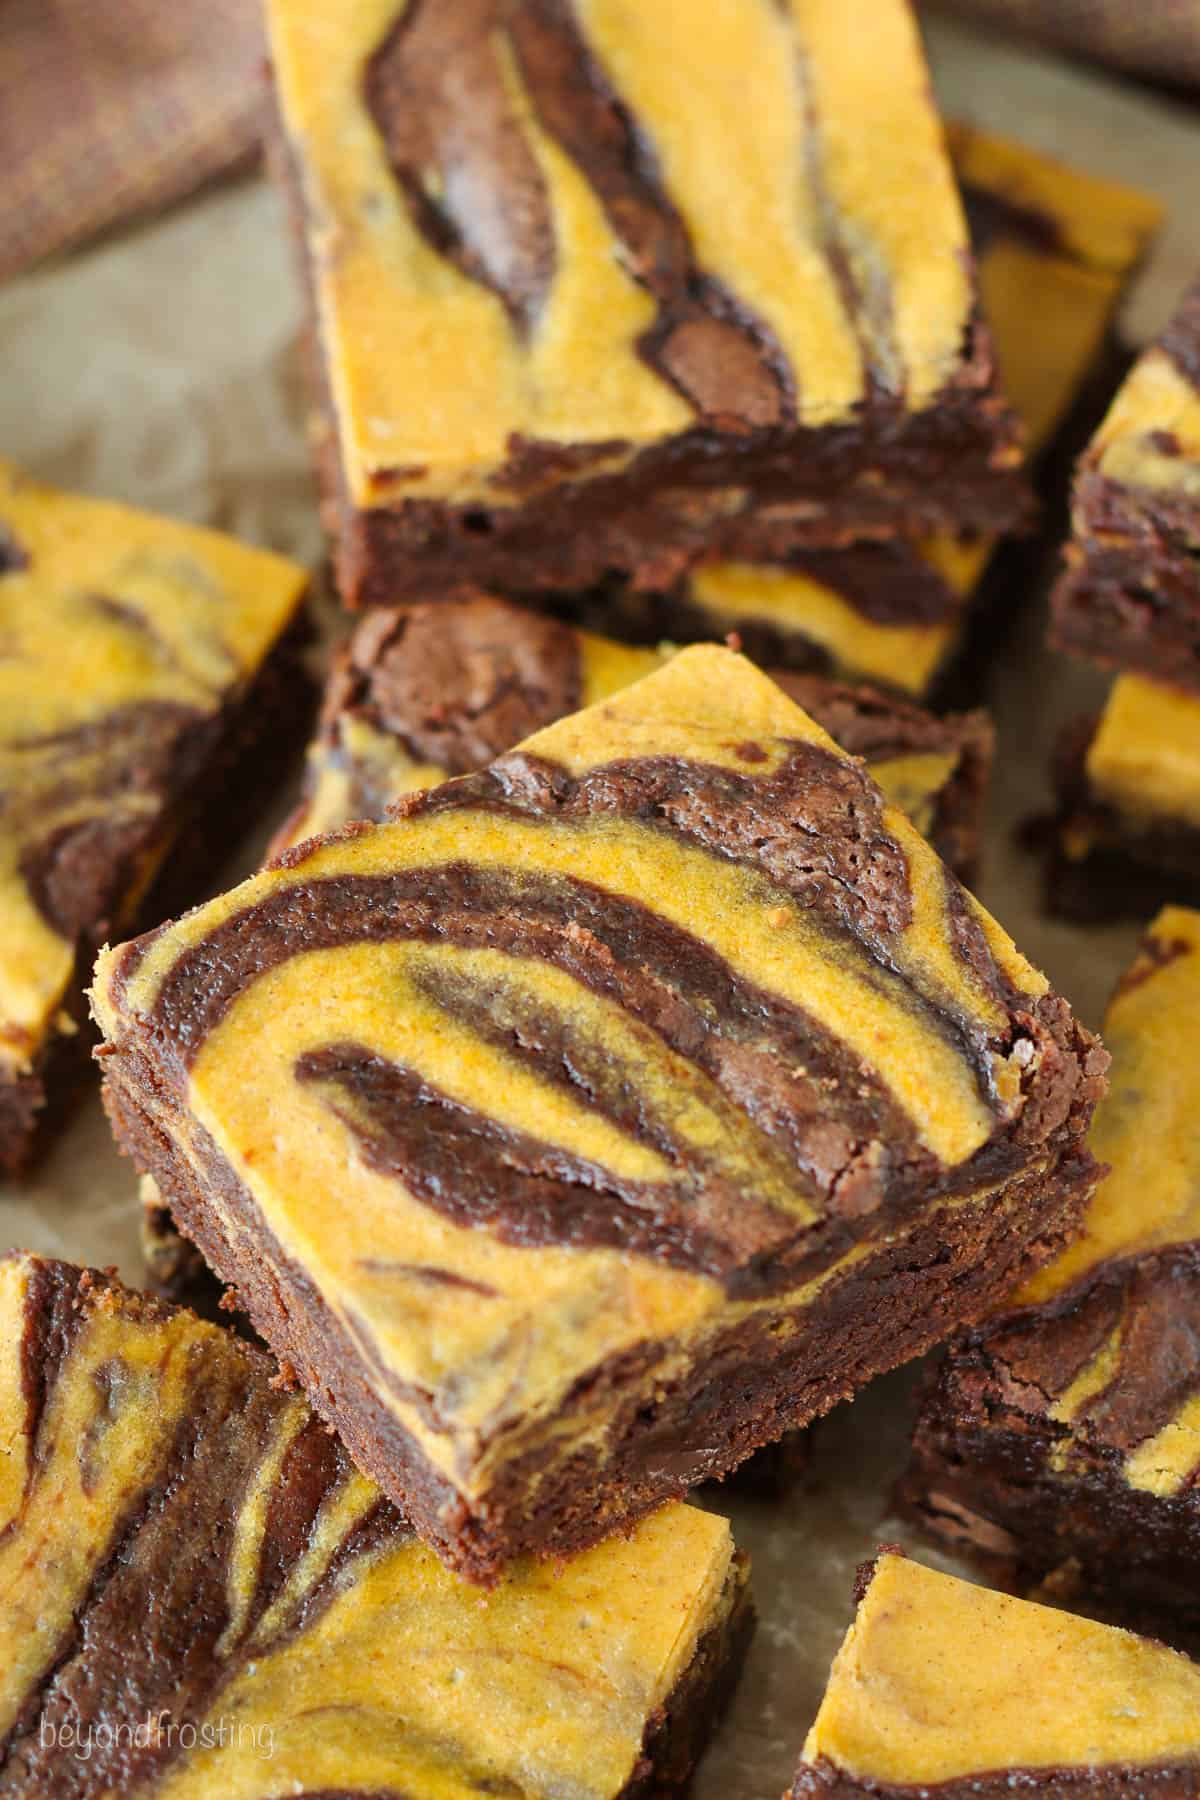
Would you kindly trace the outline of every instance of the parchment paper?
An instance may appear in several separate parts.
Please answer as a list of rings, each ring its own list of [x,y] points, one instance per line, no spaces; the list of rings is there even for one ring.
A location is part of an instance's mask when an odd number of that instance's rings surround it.
[[[295,348],[301,308],[275,197],[261,179],[233,187],[0,291],[0,447],[44,479],[217,525],[317,564],[323,554],[303,437],[304,398]],[[820,1427],[812,1477],[797,1496],[774,1506],[717,1496],[753,1558],[761,1621],[739,1696],[696,1784],[698,1800],[764,1800],[784,1788],[819,1700],[828,1666],[849,1617],[853,1568],[884,1537],[906,1537],[886,1516],[888,1489],[903,1462],[913,1370],[886,1379]],[[1156,331],[1200,261],[1194,185],[1200,164],[1200,116],[1063,65],[1040,61],[959,27],[936,22],[930,32],[937,87],[945,111],[1005,131],[1089,168],[1157,191],[1173,209],[1170,224],[1125,311],[1122,330],[1134,346]],[[1044,802],[1048,750],[1060,722],[1096,701],[1104,682],[1042,650],[1040,596],[1013,594],[1021,625],[991,674],[989,695],[1001,728],[982,897],[1093,1026],[1137,935],[1133,928],[1083,932],[1039,916],[1036,866],[1013,847],[1012,827]],[[119,1268],[132,1283],[141,1277],[131,1168],[116,1155],[94,1094],[79,1110],[57,1148],[26,1185],[0,1188],[0,1247],[17,1245]],[[256,844],[231,851],[233,873],[252,865]]]

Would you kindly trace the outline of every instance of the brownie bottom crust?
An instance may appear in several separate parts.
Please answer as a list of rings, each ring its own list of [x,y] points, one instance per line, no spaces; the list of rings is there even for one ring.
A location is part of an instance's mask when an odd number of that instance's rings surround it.
[[[1200,1508],[1190,1483],[1173,1493],[1149,1491],[1127,1481],[1122,1449],[1076,1437],[1070,1443],[1070,1469],[1061,1469],[1069,1428],[1021,1404],[1021,1384],[981,1334],[959,1340],[926,1379],[909,1466],[894,1492],[895,1509],[927,1538],[971,1562],[992,1585],[1057,1604],[1165,1641],[1193,1656],[1200,1654]]]
[[[784,1800],[861,1800],[864,1795],[876,1800],[982,1800],[1011,1800],[1014,1793],[1031,1796],[1066,1796],[1080,1800],[1180,1800],[1200,1794],[1200,1765],[1099,1765],[1088,1768],[1042,1768],[997,1770],[918,1786],[858,1778],[821,1759],[803,1768]]]
[[[1169,898],[1184,904],[1200,905],[1200,831],[1185,820],[1164,817],[1129,820],[1095,793],[1087,774],[1087,755],[1101,723],[1098,716],[1081,717],[1065,728],[1056,746],[1052,772],[1056,801],[1054,816],[1036,821],[1028,828],[1031,847],[1045,858],[1045,904],[1057,916],[1082,924],[1103,923],[1126,918],[1144,919]]]
[[[729,1576],[722,1614],[700,1639],[691,1661],[680,1676],[662,1709],[648,1721],[640,1758],[618,1800],[663,1800],[685,1793],[692,1772],[725,1715],[734,1694],[756,1623],[748,1582],[748,1560],[738,1552]]]
[[[109,1059],[104,1095],[119,1143],[155,1181],[172,1215],[321,1414],[449,1566],[473,1581],[491,1583],[511,1559],[526,1552],[567,1557],[596,1543],[706,1480],[724,1476],[760,1448],[828,1411],[879,1373],[912,1359],[988,1311],[1024,1274],[1053,1257],[1074,1232],[1096,1179],[1095,1165],[1085,1151],[1070,1151],[1048,1170],[1025,1171],[999,1188],[919,1215],[883,1239],[804,1305],[751,1315],[727,1327],[684,1371],[664,1381],[655,1371],[670,1345],[650,1344],[599,1367],[566,1398],[545,1439],[515,1451],[483,1494],[467,1499],[439,1472],[374,1392],[342,1326],[300,1268],[280,1251],[250,1194],[212,1142],[172,1110],[178,1104],[142,1058],[127,1052]],[[573,1407],[606,1421],[602,1442],[573,1438],[569,1425]]]
[[[252,680],[215,716],[201,720],[179,749],[179,783],[170,799],[170,811],[132,856],[154,872],[150,887],[130,904],[124,896],[137,890],[138,870],[133,859],[114,875],[78,860],[74,879],[113,895],[108,916],[97,919],[78,951],[65,1028],[56,1030],[28,1069],[14,1075],[0,1070],[0,1175],[19,1175],[42,1153],[89,1072],[94,1037],[82,991],[97,949],[112,932],[142,930],[212,894],[237,844],[269,804],[300,755],[312,723],[318,694],[303,657],[313,633],[307,615],[302,613],[279,640]],[[103,839],[97,838],[92,856],[103,855]]]

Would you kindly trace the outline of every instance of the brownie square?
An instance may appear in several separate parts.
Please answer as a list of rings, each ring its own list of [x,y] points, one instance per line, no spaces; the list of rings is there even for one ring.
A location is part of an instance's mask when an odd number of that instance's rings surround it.
[[[523,1563],[486,1599],[446,1572],[300,1397],[282,1387],[271,1358],[220,1329],[123,1287],[112,1277],[15,1251],[0,1258],[0,1530],[1,1789],[12,1800],[46,1800],[86,1794],[511,1794],[541,1800],[577,1793],[610,1800],[679,1793],[731,1687],[750,1623],[745,1567],[723,1519],[675,1505],[561,1570]]]
[[[1195,1128],[1200,1082],[1194,1045],[1200,1006],[1200,913],[1169,907],[1160,914],[1108,1009],[1103,1033],[1113,1055],[1111,1087],[1092,1128],[1092,1149],[1110,1171],[1097,1189],[1079,1242],[1017,1292],[996,1321],[956,1341],[928,1389],[915,1434],[913,1463],[899,1493],[904,1512],[940,1539],[981,1559],[991,1575],[1027,1589],[1042,1583],[1069,1602],[1197,1648],[1200,1640],[1200,1145]]]
[[[853,759],[762,674],[729,650],[696,647],[608,700],[542,730],[485,770],[409,798],[393,821],[309,842],[222,899],[99,959],[93,1000],[102,1031],[107,1102],[119,1139],[157,1186],[175,1218],[352,1451],[453,1567],[484,1581],[525,1549],[565,1554],[584,1548],[810,1419],[983,1311],[1071,1233],[1096,1175],[1083,1141],[1107,1057]]]
[[[1053,763],[1057,810],[1048,823],[1047,903],[1058,914],[1090,923],[1125,916],[1143,919],[1166,897],[1189,902],[1200,900],[1200,696],[1133,673],[1117,678],[1099,718],[1077,720],[1061,734]]]
[[[1091,1800],[1200,1795],[1200,1667],[1168,1648],[1110,1627],[978,1587],[886,1550],[859,1575],[856,1616],[840,1650],[787,1800],[910,1800],[915,1794],[945,1800],[1007,1800],[1014,1792]]]
[[[669,661],[671,648],[635,648],[480,593],[454,600],[371,611],[337,657],[327,685],[318,732],[309,750],[302,799],[275,839],[274,852],[363,818],[379,820],[404,795],[476,770],[566,714],[605,699]],[[844,749],[863,757],[886,796],[910,817],[959,876],[968,880],[978,861],[982,811],[995,739],[989,720],[981,711],[939,719],[896,696],[793,672],[768,672]]]
[[[268,15],[280,124],[277,166],[293,213],[311,305],[314,372],[325,424],[318,456],[341,593],[352,606],[427,598],[464,580],[506,591],[580,591],[616,569],[640,585],[661,584],[727,536],[741,554],[946,522],[1002,529],[1025,509],[1016,426],[999,393],[989,338],[980,320],[966,229],[908,0],[821,0],[815,5],[710,4],[700,33],[690,0],[570,7],[561,0],[442,0],[441,5],[347,10],[333,0],[270,0]]]
[[[1053,641],[1060,647],[1106,666],[1139,673],[1195,693],[1200,689],[1200,285],[1191,287],[1162,337],[1137,360],[1078,465],[1073,494],[1073,535],[1066,553],[1066,568],[1053,597]]]
[[[609,591],[586,610],[586,619],[634,639],[719,637],[734,630],[754,660],[873,682],[918,698],[938,691],[953,672],[969,634],[984,614],[1011,608],[1011,596],[1028,579],[1029,551],[1011,543],[1000,557],[988,533],[944,529],[917,536],[906,530],[890,541],[788,548],[775,559],[705,559],[664,592]],[[1068,420],[1081,438],[1099,415],[1091,391],[1107,370],[1110,329],[1120,298],[1162,219],[1162,208],[1151,196],[1080,172],[1008,139],[951,122],[948,141],[968,220],[982,299],[1008,395],[1024,427],[1030,454],[1044,456]]]
[[[294,563],[210,532],[39,486],[0,460],[0,1169],[16,1169],[31,1153],[46,1103],[64,1090],[81,1024],[77,962],[87,967],[106,935],[132,929],[154,883],[163,909],[193,899],[282,760],[304,722],[307,689],[294,656],[307,577]],[[257,767],[248,780],[238,766],[253,748]]]

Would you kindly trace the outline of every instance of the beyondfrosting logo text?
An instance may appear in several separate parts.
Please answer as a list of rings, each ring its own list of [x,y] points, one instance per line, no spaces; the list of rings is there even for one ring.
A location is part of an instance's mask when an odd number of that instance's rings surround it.
[[[85,1762],[95,1756],[104,1757],[122,1749],[149,1749],[161,1753],[232,1749],[246,1750],[263,1760],[270,1760],[276,1752],[273,1727],[222,1716],[197,1723],[190,1721],[175,1722],[167,1711],[147,1715],[141,1720],[79,1724],[42,1719],[39,1729],[40,1747],[69,1754]]]

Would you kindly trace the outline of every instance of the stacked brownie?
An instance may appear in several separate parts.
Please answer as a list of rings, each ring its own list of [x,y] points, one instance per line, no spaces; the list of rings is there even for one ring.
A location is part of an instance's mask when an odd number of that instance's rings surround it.
[[[928,1400],[905,1501],[931,1529],[984,1546],[997,1573],[1115,1613],[1114,1532],[1136,1539],[1125,1585],[1157,1619],[1200,1548],[1191,1502],[1200,1455],[1190,1071],[1200,919],[1165,914],[1109,1014],[1119,1067],[1105,1110],[1107,1052],[970,891],[993,736],[982,713],[936,717],[919,705],[955,658],[1001,533],[1028,520],[1021,441],[1042,450],[1081,397],[1158,209],[994,137],[940,126],[907,0],[705,0],[542,0],[267,0],[277,108],[274,155],[302,256],[322,498],[342,601],[360,617],[333,660],[299,798],[258,873],[170,920],[141,906],[164,862],[194,903],[235,816],[198,828],[210,793],[258,795],[305,690],[290,660],[304,577],[282,559],[0,476],[0,1160],[25,1148],[55,1036],[69,1036],[74,964],[101,944],[91,996],[108,1118],[141,1180],[160,1285],[240,1309],[249,1340],[99,1273],[13,1251],[0,1259],[0,1789],[6,1794],[402,1794],[416,1800],[650,1800],[680,1793],[732,1687],[750,1627],[746,1564],[725,1521],[684,1502],[910,1359],[954,1343]],[[881,1552],[797,1773],[794,1794],[1199,1791],[1200,1670],[1158,1645],[962,1584]],[[1139,630],[1121,607],[1149,527],[1110,488],[1154,489],[1164,624],[1142,673],[1159,680],[1187,633],[1187,309],[1103,428],[1102,566],[1074,569],[1060,618],[1133,658]],[[1149,735],[1127,688],[1095,744]]]
[[[293,563],[210,532],[40,486],[0,461],[0,1172],[26,1163],[48,1111],[85,1064],[79,979],[104,939],[210,891],[255,803],[271,793],[305,725],[307,688],[295,653],[307,575]]]
[[[745,1570],[724,1520],[688,1507],[665,1508],[628,1537],[611,1540],[562,1570],[522,1563],[486,1598],[456,1582],[299,1398],[282,1390],[273,1361],[223,1330],[125,1289],[110,1276],[12,1251],[0,1259],[0,1784],[8,1800],[94,1795],[410,1795],[415,1800],[452,1800],[469,1795],[640,1800],[678,1791],[719,1714],[749,1628]]]
[[[958,680],[965,652],[987,642],[989,625],[1011,609],[1011,594],[1029,580],[1036,554],[1012,542],[998,555],[995,536],[976,530],[943,527],[932,532],[901,531],[888,540],[793,548],[768,560],[701,559],[667,591],[644,592],[611,583],[584,608],[583,616],[646,642],[659,635],[679,640],[737,632],[746,651],[761,662],[868,680],[917,698],[936,696]],[[1044,458],[1061,430],[1097,413],[1095,388],[1112,356],[1106,341],[1117,304],[1161,218],[1161,209],[1143,193],[1082,174],[1010,140],[950,123],[947,139],[965,208],[981,294],[1008,396],[1024,428],[1029,452]]]
[[[482,771],[410,796],[389,821],[303,842],[238,890],[100,959],[93,999],[102,1032],[106,1099],[120,1141],[346,1445],[453,1568],[489,1582],[519,1553],[576,1553],[796,1427],[982,1313],[1071,1236],[1097,1176],[1083,1139],[1108,1058],[868,774],[772,682],[729,650],[695,647],[613,696],[538,731]]]
[[[955,1342],[928,1386],[900,1499],[902,1510],[925,1530],[977,1559],[992,1578],[1027,1589],[1039,1585],[1072,1604],[1195,1647],[1200,1645],[1200,1145],[1196,1127],[1200,1082],[1196,1051],[1200,998],[1200,914],[1173,906],[1162,911],[1108,1008],[1103,1031],[1113,1057],[1110,1091],[1092,1128],[1091,1147],[1109,1171],[1095,1193],[1080,1240],[1012,1296],[1001,1317]]]
[[[1159,340],[1138,359],[1078,466],[1074,494],[1074,531],[1054,600],[1053,643],[1119,673],[1100,717],[1073,730],[1061,747],[1058,770],[1058,879],[1063,905],[1142,906],[1147,891],[1189,898],[1200,892],[1200,284],[1190,290]]]
[[[653,7],[475,0],[387,9],[269,0],[268,16],[279,109],[278,162],[289,194],[313,309],[313,362],[324,419],[321,464],[341,592],[351,605],[423,598],[465,580],[504,591],[577,594],[616,574],[639,588],[669,587],[699,555],[721,549],[743,561],[939,526],[993,530],[1011,525],[1024,510],[1017,428],[998,388],[991,340],[981,320],[967,234],[914,20],[904,0],[842,0],[837,6],[720,5],[699,33],[689,0],[657,0]]]

